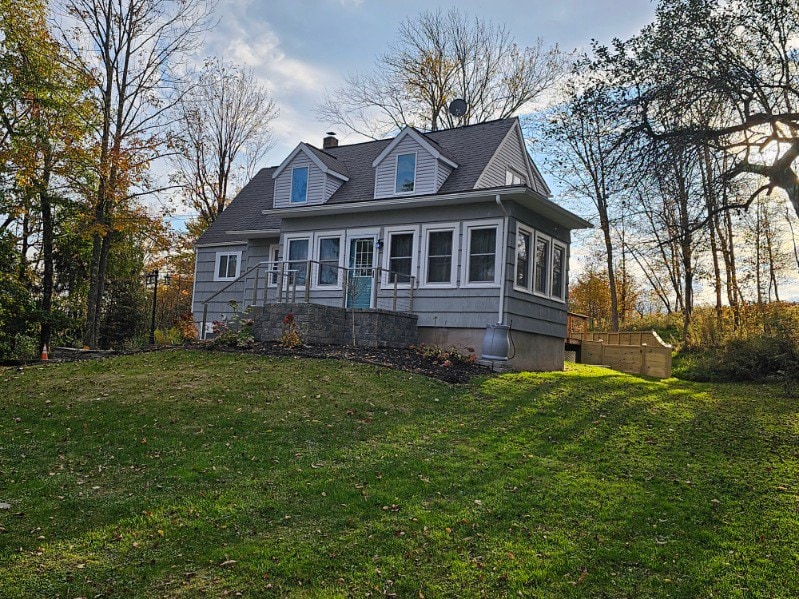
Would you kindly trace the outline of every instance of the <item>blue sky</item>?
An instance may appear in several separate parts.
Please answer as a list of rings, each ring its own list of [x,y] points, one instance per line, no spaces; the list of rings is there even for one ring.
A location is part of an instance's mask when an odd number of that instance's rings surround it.
[[[294,1],[220,0],[217,10],[221,22],[207,37],[197,57],[216,56],[250,67],[268,87],[282,112],[274,124],[276,147],[265,157],[263,166],[278,164],[301,140],[320,146],[324,132],[330,130],[330,123],[318,122],[313,110],[327,89],[339,87],[347,73],[369,69],[394,38],[398,23],[425,10],[448,9],[455,5],[451,2],[352,0],[298,0]],[[463,12],[505,24],[520,45],[531,45],[541,36],[547,46],[557,44],[563,49],[586,48],[594,38],[606,44],[614,37],[629,37],[653,19],[654,5],[645,0],[604,0],[585,2],[571,0],[543,1],[493,0],[486,2],[463,0],[457,4]],[[358,137],[339,135],[343,143],[362,141]]]

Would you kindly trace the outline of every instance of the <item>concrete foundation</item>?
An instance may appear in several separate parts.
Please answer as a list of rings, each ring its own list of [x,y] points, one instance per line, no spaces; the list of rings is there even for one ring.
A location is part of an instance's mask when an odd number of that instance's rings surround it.
[[[511,329],[511,357],[507,362],[495,361],[489,365],[495,370],[505,370],[508,366],[514,371],[554,371],[563,370],[565,353],[564,339],[519,331]],[[466,329],[435,327],[419,327],[419,343],[446,348],[454,347],[464,353],[475,353],[479,359],[482,355],[482,347],[485,329]]]

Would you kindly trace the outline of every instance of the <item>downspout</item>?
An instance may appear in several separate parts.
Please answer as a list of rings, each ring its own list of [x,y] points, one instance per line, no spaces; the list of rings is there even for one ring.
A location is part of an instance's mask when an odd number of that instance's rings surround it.
[[[504,320],[504,311],[507,261],[507,250],[509,215],[502,202],[499,194],[495,194],[495,200],[503,215],[503,239],[501,257],[501,262],[500,285],[499,298],[498,317],[497,324],[503,324]]]

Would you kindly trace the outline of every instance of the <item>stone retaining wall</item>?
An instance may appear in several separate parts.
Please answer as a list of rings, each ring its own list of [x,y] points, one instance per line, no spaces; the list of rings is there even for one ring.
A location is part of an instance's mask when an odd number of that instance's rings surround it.
[[[288,314],[292,314],[302,343],[310,345],[353,345],[353,317],[356,344],[360,346],[402,348],[418,344],[417,315],[376,309],[347,309],[319,304],[293,303],[277,303],[253,309],[253,335],[257,341],[278,341],[288,328],[284,321]]]

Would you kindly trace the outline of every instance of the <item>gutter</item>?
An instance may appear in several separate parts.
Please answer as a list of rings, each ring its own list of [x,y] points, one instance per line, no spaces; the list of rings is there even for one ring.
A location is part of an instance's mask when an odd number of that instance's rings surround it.
[[[516,202],[570,230],[589,228],[593,228],[592,224],[525,186],[512,186],[499,188],[452,193],[444,195],[432,194],[421,196],[407,196],[398,198],[374,199],[352,202],[272,209],[263,210],[262,213],[282,218],[309,217],[332,213],[341,214],[410,208],[418,208],[490,201],[493,194]]]
[[[495,200],[497,205],[503,213],[503,237],[501,261],[500,285],[499,298],[498,317],[497,324],[504,324],[504,318],[505,291],[507,275],[507,257],[509,216],[505,207],[502,203],[501,196],[496,193]]]

